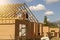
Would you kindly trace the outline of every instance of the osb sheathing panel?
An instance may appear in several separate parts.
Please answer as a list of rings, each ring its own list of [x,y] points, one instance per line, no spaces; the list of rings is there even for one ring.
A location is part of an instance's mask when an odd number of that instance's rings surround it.
[[[3,39],[15,39],[15,24],[9,25],[11,24],[7,25],[0,25],[0,40]]]
[[[59,32],[59,28],[50,28],[50,33],[51,31],[51,30],[55,30],[55,32]]]
[[[43,32],[49,32],[49,27],[47,26],[43,26]]]

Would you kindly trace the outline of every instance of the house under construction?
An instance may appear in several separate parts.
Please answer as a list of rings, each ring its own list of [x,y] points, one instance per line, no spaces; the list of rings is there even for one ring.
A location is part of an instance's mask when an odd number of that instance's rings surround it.
[[[47,36],[45,34],[51,32],[48,30],[48,31],[46,31],[47,29],[49,29],[49,27],[44,27],[44,25],[38,22],[38,20],[36,19],[36,17],[32,14],[32,12],[29,10],[28,6],[25,3],[24,4],[6,4],[6,5],[0,5],[0,40],[26,40],[26,39],[29,40],[29,39],[35,39],[35,38],[38,38],[38,39],[41,38],[44,35],[44,36]],[[59,32],[59,30],[57,30],[58,32],[57,33]],[[53,34],[54,34],[54,31]],[[58,33],[57,36],[58,36]],[[54,29],[54,30],[56,30]],[[45,33],[43,34],[43,33]],[[59,29],[59,28],[58,28]],[[46,29],[46,30],[45,29]]]
[[[0,40],[6,40],[4,39],[8,40],[13,39],[11,40],[16,40],[23,39],[24,37],[24,39],[28,38],[29,39],[34,37],[35,34],[34,31],[35,33],[34,29],[35,31],[34,27],[34,23],[37,23],[38,22],[34,15],[32,13],[29,9],[27,5],[25,3],[23,4],[12,4],[0,5]]]

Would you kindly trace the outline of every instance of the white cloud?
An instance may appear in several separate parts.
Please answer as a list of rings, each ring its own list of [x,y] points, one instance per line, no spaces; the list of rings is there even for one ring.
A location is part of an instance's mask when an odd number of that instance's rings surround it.
[[[46,10],[45,15],[50,16],[48,15],[53,15],[55,13],[52,11],[47,11]]]
[[[44,0],[47,4],[56,3],[56,2],[60,2],[60,0]]]
[[[30,2],[34,0],[25,0],[26,2]]]
[[[60,19],[56,19],[58,22]]]
[[[37,11],[41,10],[45,10],[46,9],[44,5],[40,4],[39,4],[35,6],[31,6],[29,7],[30,9],[31,10]]]
[[[48,21],[50,21],[49,17],[47,20]]]

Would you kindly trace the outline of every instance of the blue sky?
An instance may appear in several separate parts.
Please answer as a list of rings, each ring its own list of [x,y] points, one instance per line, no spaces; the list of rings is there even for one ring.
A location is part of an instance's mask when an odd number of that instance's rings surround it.
[[[30,9],[39,21],[40,22],[42,22],[44,20],[44,16],[47,15],[48,17],[48,21],[53,21],[60,20],[60,0],[8,0],[7,3],[26,3]],[[32,9],[32,7],[33,7],[33,8]],[[37,9],[37,7],[38,7],[38,8]]]
[[[46,15],[48,16],[48,20],[51,21],[53,21],[60,20],[60,1],[56,2],[50,2],[52,3],[45,2],[48,0],[33,0],[32,2],[28,3],[30,7],[32,5],[36,5],[41,4],[45,6],[47,12],[49,10],[54,12],[53,15]],[[39,21],[43,21],[45,14],[44,16],[45,12],[40,10],[39,11],[35,11],[35,12],[32,11],[35,15]]]

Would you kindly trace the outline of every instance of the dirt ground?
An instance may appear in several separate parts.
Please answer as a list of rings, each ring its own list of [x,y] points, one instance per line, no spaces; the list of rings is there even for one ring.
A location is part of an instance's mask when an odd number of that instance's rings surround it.
[[[60,40],[60,38],[55,37],[50,40]]]

